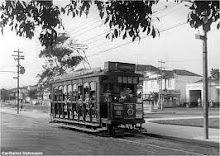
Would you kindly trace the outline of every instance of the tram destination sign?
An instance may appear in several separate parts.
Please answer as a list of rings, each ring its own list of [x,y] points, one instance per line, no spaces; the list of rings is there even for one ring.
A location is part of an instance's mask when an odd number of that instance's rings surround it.
[[[126,63],[116,62],[112,62],[108,61],[110,62],[105,62],[104,70],[107,71],[120,71],[131,72],[135,72],[135,64]]]

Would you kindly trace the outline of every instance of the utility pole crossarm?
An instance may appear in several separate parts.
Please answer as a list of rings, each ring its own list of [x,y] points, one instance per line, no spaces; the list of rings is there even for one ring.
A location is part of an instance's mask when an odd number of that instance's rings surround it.
[[[17,69],[17,77],[12,77],[16,79],[17,79],[17,114],[19,114],[19,78],[20,70],[19,72],[20,66],[20,60],[25,58],[23,57],[25,56],[19,54],[24,52],[20,51],[19,52],[19,48],[18,51],[13,51],[18,54],[14,55],[15,54],[11,55],[14,57],[15,61],[17,61],[17,67],[16,65]]]

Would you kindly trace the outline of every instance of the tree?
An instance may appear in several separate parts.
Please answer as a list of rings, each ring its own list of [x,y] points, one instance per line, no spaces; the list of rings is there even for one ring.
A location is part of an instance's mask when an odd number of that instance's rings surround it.
[[[191,10],[189,14],[188,15],[188,21],[191,27],[196,29],[201,26],[203,26],[203,28],[206,32],[210,31],[211,27],[211,24],[219,20],[219,16],[220,12],[219,7],[219,1],[193,1],[191,6],[190,9]],[[220,21],[217,25],[218,30],[220,26]]]
[[[38,93],[37,89],[33,89],[28,91],[28,96],[32,99],[37,99],[37,93]]]
[[[219,74],[220,75],[219,69],[215,68],[217,69],[213,68],[212,68],[210,72],[211,76],[210,75],[210,79],[216,80],[220,80]]]
[[[86,49],[86,46],[74,43],[72,40],[69,40],[69,43],[67,44],[69,37],[68,35],[64,33],[59,35],[55,43],[53,48],[46,48],[40,52],[39,57],[42,58],[46,58],[46,62],[43,66],[44,70],[41,74],[38,74],[39,80],[39,82],[43,88],[48,88],[48,83],[54,76],[63,75],[63,74],[73,70],[84,58],[80,53]]]
[[[10,98],[10,91],[6,89],[4,89],[4,88],[0,90],[0,94],[2,94],[0,96],[3,101],[11,99]]]
[[[107,34],[107,38],[111,39],[116,38],[122,35],[123,39],[127,37],[132,37],[133,40],[140,37],[140,30],[147,33],[149,35],[156,36],[156,30],[151,23],[152,19],[152,5],[158,2],[157,0],[151,1],[132,1],[134,0],[126,1],[103,1],[81,0],[70,1],[70,3],[64,8],[60,8],[53,4],[52,0],[44,1],[26,1],[12,0],[3,2],[0,9],[2,13],[1,18],[1,29],[3,33],[3,28],[7,25],[11,26],[11,30],[16,30],[17,35],[26,37],[31,39],[34,35],[34,33],[36,26],[40,26],[42,31],[41,31],[39,39],[42,45],[47,47],[52,46],[55,42],[58,34],[55,28],[64,28],[62,25],[62,21],[60,17],[61,11],[64,13],[67,12],[68,16],[71,12],[73,18],[78,15],[80,16],[84,13],[87,15],[92,4],[96,5],[99,11],[100,17],[105,20],[105,23],[108,24],[111,29],[114,29],[113,33]]]
[[[64,28],[62,25],[62,20],[60,17],[61,12],[66,13],[69,15],[72,15],[73,18],[77,16],[82,16],[82,14],[88,15],[92,4],[98,7],[100,17],[105,21],[104,23],[108,25],[112,31],[106,35],[107,38],[112,39],[120,37],[124,39],[130,37],[133,41],[137,38],[141,39],[140,38],[140,33],[144,32],[148,35],[155,37],[157,33],[157,29],[152,25],[152,6],[156,4],[160,0],[145,1],[147,0],[134,1],[136,0],[113,0],[109,1],[103,0],[104,1],[92,0],[71,0],[69,4],[65,8],[60,8],[54,5],[52,0],[42,1],[35,1],[37,0],[28,1],[12,0],[3,2],[0,8],[2,13],[1,18],[1,24],[2,31],[5,26],[9,25],[13,31],[15,28],[17,35],[26,37],[31,39],[34,35],[34,31],[36,26],[40,26],[42,31],[41,31],[39,39],[42,45],[48,47],[54,45],[58,34],[57,32],[57,28]],[[191,10],[188,17],[188,22],[193,28],[197,28],[205,23],[206,23],[208,31],[211,24],[219,19],[219,1],[195,1],[197,0],[191,2],[192,4],[190,8]],[[204,13],[207,13],[208,17],[206,20],[204,17]],[[183,0],[174,0],[178,3],[182,2]],[[220,28],[220,22],[217,27]],[[191,0],[184,0],[187,1]]]

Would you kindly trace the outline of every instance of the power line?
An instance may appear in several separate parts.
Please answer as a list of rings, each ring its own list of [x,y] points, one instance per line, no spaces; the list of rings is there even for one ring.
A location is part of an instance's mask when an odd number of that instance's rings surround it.
[[[89,23],[90,24],[89,26],[94,25],[94,24],[97,24],[97,22],[99,22],[100,20],[97,20],[97,21],[90,21],[86,23],[86,24],[80,27],[80,24],[77,29],[73,29],[73,30],[68,30],[70,33],[77,34],[80,32],[87,29],[88,27],[87,27]],[[93,22],[92,24],[91,22]],[[91,24],[90,23],[91,23]]]
[[[18,73],[15,71],[0,71],[1,72],[6,72],[9,73],[7,72],[12,73]]]
[[[186,24],[186,22],[182,22],[184,23],[180,23],[176,25],[166,28],[160,31],[161,32],[163,32],[173,28],[173,27],[180,26],[183,24]],[[132,43],[133,43],[133,41],[129,41],[123,44],[118,46],[119,47]],[[96,46],[92,48],[93,49],[100,46],[100,45],[104,45],[103,44],[102,42],[101,44],[99,44]],[[147,36],[149,35],[142,37],[140,38],[143,39],[150,36]],[[88,57],[90,57],[89,55]],[[110,47],[110,49],[111,49],[111,48]],[[114,49],[114,48],[113,47],[113,49]],[[91,50],[92,49],[90,49],[90,50]]]
[[[91,31],[98,27],[101,27],[102,25],[103,24],[99,24],[93,27],[89,30],[84,31],[79,34],[78,37],[88,32],[89,31]]]
[[[91,22],[93,22],[91,21],[99,18],[99,15],[98,17],[94,18],[89,21],[86,21],[86,20],[80,23],[78,27],[79,28],[74,29],[74,28],[68,31],[72,32],[79,31],[77,30],[83,28],[79,26],[82,25],[84,22],[85,24],[84,26]],[[86,22],[87,22],[88,23],[86,23]]]
[[[152,15],[155,14],[156,14],[162,11],[168,10],[175,6],[180,5],[175,3],[173,4],[172,4],[166,7],[159,10],[153,12]],[[81,28],[83,27],[79,27],[78,29],[81,29],[80,31],[79,31],[74,34],[71,35],[76,35],[77,34],[83,30],[84,30],[86,30],[86,31],[83,31],[83,33],[78,35],[80,36],[86,33],[87,32],[91,31],[98,27],[98,25],[92,28],[93,29],[89,29],[87,30],[86,29],[88,28],[86,27],[84,27],[84,29],[82,29]],[[96,38],[100,36],[101,35],[96,35],[98,36],[92,37],[91,38],[86,40],[86,41],[93,40],[93,38]],[[107,33],[113,30],[114,29],[111,29],[106,32]],[[93,23],[92,25],[96,24],[97,23]],[[100,26],[104,24],[103,23],[101,24],[100,25]],[[98,17],[94,19],[100,18]],[[89,21],[86,25],[89,23],[90,23]],[[102,33],[102,35],[104,34],[106,33]],[[72,32],[70,31],[69,31],[70,33]],[[94,41],[91,42],[94,43]],[[164,16],[166,16],[165,14]],[[96,41],[98,41],[97,39]],[[89,44],[91,44],[90,42]]]
[[[87,39],[84,41],[83,42],[91,40],[93,41],[90,42],[86,44],[88,45],[95,42],[100,40],[104,38],[102,38],[94,40],[92,39],[101,37],[101,35],[103,35],[112,31],[114,29],[111,29],[94,37],[92,37],[88,39]],[[164,8],[160,10],[156,11],[157,13],[164,10],[164,9],[167,10],[168,10],[176,6],[181,6],[178,4],[174,4],[176,5],[170,5],[165,8]],[[160,17],[160,18],[163,17],[167,16],[168,15],[174,11],[177,9],[175,9],[173,10],[170,12],[169,12],[166,14]],[[153,19],[152,22],[154,21]],[[87,30],[90,31],[92,30]]]
[[[99,54],[104,53],[110,50],[116,49],[123,46],[127,45],[131,43],[133,43],[133,41],[129,41],[125,43],[117,46],[115,47],[110,48],[102,51],[100,51],[92,55],[86,57],[91,57]],[[180,23],[179,23],[170,27],[164,29],[159,32],[161,33],[167,31],[176,27],[181,26],[187,23],[188,22],[182,22]],[[143,39],[150,36],[143,36],[145,37],[141,37],[141,39]]]

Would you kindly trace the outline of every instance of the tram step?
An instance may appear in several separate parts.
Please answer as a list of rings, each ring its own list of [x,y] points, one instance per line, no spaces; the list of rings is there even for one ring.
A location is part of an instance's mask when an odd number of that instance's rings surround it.
[[[90,133],[98,133],[104,131],[108,130],[105,128],[100,128],[94,129],[83,127],[81,127],[73,125],[69,125],[62,123],[52,123],[53,126],[55,126],[59,127],[72,129],[85,132]]]
[[[80,125],[90,127],[97,128],[101,127],[100,124],[96,123],[86,122],[82,121],[70,120],[64,119],[56,118],[52,120],[54,121],[52,122],[65,123],[69,124]]]

